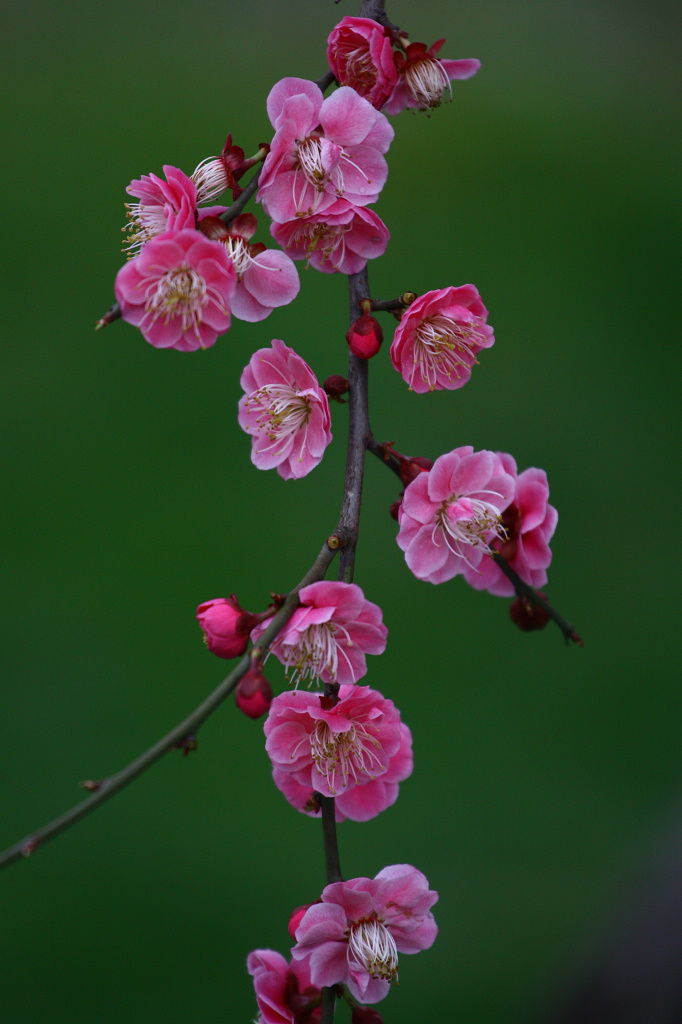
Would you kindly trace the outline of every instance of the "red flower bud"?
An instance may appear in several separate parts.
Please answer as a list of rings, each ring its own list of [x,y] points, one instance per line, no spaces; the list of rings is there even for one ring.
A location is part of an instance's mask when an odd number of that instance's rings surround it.
[[[369,313],[363,313],[351,326],[346,336],[351,352],[357,357],[363,359],[369,359],[378,352],[383,340],[383,332],[379,323]]]
[[[389,513],[394,520],[399,521],[399,517],[398,515],[400,507],[402,503],[402,497],[392,503],[390,507]]]
[[[293,941],[296,941],[295,933],[302,919],[306,912],[313,903],[297,907],[292,913],[288,925],[288,931]]]
[[[270,684],[264,676],[256,661],[238,683],[235,692],[235,701],[240,710],[250,718],[257,719],[268,711],[273,698],[273,694]]]
[[[236,595],[232,594],[228,599],[214,599],[198,606],[196,616],[204,633],[205,643],[210,651],[220,657],[230,659],[243,655],[247,649],[250,632],[259,621],[258,617],[246,611],[239,606]]]
[[[348,392],[349,387],[349,383],[347,379],[339,375],[332,375],[324,381],[322,387],[328,397],[342,404],[345,404],[341,398],[342,395]]]
[[[512,603],[510,607],[510,616],[512,620],[521,630],[526,631],[538,630],[544,628],[549,620],[549,614],[525,597],[517,597]],[[539,590],[538,595],[545,600],[545,595]]]
[[[351,1024],[384,1024],[384,1019],[373,1007],[367,1006],[354,1005],[351,1018]]]

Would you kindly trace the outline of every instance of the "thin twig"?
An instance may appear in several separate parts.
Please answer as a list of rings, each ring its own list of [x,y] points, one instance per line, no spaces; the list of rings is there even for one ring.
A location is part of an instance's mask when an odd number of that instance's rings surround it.
[[[262,164],[249,181],[233,204],[220,214],[220,219],[227,225],[238,216],[255,193],[258,186],[258,182],[262,169]]]
[[[571,640],[579,646],[583,646],[583,641],[572,625],[556,611],[546,599],[542,597],[531,587],[520,579],[518,575],[504,558],[497,552],[492,550],[491,554],[495,562],[502,572],[513,584],[517,597],[526,598],[533,604],[544,611],[559,627],[564,635],[567,645]]]

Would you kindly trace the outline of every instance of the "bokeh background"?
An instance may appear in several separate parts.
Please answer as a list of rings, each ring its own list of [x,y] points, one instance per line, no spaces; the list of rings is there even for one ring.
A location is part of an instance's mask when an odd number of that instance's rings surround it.
[[[435,588],[412,578],[396,545],[389,509],[396,481],[373,459],[368,464],[356,580],[384,610],[390,639],[385,657],[371,659],[366,681],[393,698],[413,731],[416,769],[395,806],[371,823],[339,828],[345,876],[368,875],[395,861],[418,865],[438,891],[439,940],[429,953],[401,959],[400,983],[380,1009],[391,1024],[430,1020],[509,1024],[543,1013],[580,979],[634,897],[649,856],[674,825],[682,793],[682,701],[678,660],[679,364],[678,354],[680,175],[677,5],[626,0],[481,0],[462,4],[392,1],[388,14],[418,41],[447,37],[446,57],[480,57],[484,68],[433,115],[396,117],[389,179],[377,209],[393,234],[387,255],[370,268],[373,294],[382,297],[473,281],[487,304],[497,341],[462,392],[415,396],[389,366],[388,343],[371,365],[372,428],[403,451],[433,457],[462,443],[514,452],[520,466],[544,466],[560,516],[547,594],[585,637],[585,649],[566,648],[556,628],[524,636],[509,623],[506,601],[471,591],[461,579]],[[0,773],[0,846],[8,845],[80,799],[79,781],[116,771],[174,725],[216,686],[228,668],[205,651],[194,616],[198,602],[234,591],[253,610],[300,579],[337,520],[342,494],[346,409],[334,407],[334,444],[311,477],[289,484],[250,466],[248,441],[236,424],[239,374],[254,349],[280,336],[308,360],[321,378],[345,370],[346,279],[303,271],[300,299],[259,326],[239,323],[207,353],[158,352],[121,321],[95,335],[94,322],[111,304],[129,179],[173,163],[187,170],[220,149],[228,130],[249,154],[270,134],[263,103],[272,84],[285,74],[316,78],[324,71],[326,34],[354,5],[326,0],[83,3],[34,2],[3,11],[2,55],[4,242],[2,253],[3,584]],[[0,878],[0,999],[6,1024],[97,1024],[249,1021],[257,1011],[244,958],[256,946],[288,950],[288,912],[317,896],[324,883],[320,825],[295,813],[270,783],[261,726],[237,714],[231,699],[202,728],[196,756],[170,755],[110,803]],[[269,662],[273,685],[284,686],[279,665]]]

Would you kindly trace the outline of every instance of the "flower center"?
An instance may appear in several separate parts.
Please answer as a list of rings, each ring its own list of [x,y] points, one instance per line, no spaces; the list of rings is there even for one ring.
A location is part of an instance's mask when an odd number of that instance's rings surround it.
[[[347,79],[352,83],[357,92],[359,86],[369,89],[375,84],[377,77],[377,72],[367,45],[354,45],[350,40],[339,45],[337,52],[337,58],[341,63],[345,62]]]
[[[208,289],[205,281],[187,262],[183,262],[149,283],[146,294],[145,310],[151,317],[152,324],[160,317],[164,315],[166,324],[173,318],[181,316],[183,333],[192,329],[199,338],[199,326],[202,320],[202,311],[209,301]]]
[[[293,180],[292,194],[297,216],[311,216],[319,206],[323,195],[329,186],[338,197],[345,193],[345,183],[343,171],[343,164],[360,172],[370,185],[370,179],[366,174],[339,145],[330,140],[312,135],[302,140],[297,140],[297,152],[296,173]],[[311,207],[302,210],[303,199],[305,188],[297,200],[296,193],[296,180],[299,169],[307,181],[318,193]]]
[[[410,383],[411,387],[415,373],[419,371],[424,382],[428,384],[430,390],[434,390],[439,375],[444,375],[452,381],[453,376],[459,379],[462,368],[468,373],[476,362],[476,352],[486,340],[482,328],[482,319],[473,315],[470,321],[457,320],[443,315],[434,315],[421,322],[415,332],[413,357],[414,362]]]
[[[197,203],[204,203],[226,191],[233,183],[232,175],[227,171],[224,161],[219,157],[209,157],[200,163],[192,174],[192,178],[197,188]]]
[[[351,924],[347,955],[348,966],[360,968],[374,978],[382,978],[389,981],[397,977],[398,957],[395,941],[385,925],[374,917]]]
[[[341,788],[345,789],[351,776],[356,783],[359,773],[373,779],[375,770],[383,771],[384,767],[380,762],[375,750],[379,745],[377,739],[369,734],[360,723],[352,723],[349,730],[339,733],[333,732],[326,721],[319,720],[310,736],[312,758],[321,774],[326,778],[332,795],[336,792],[337,776],[339,776]]]
[[[127,254],[127,258],[131,259],[139,253],[145,244],[158,234],[166,230],[167,217],[162,205],[150,205],[146,206],[141,203],[125,203],[128,224],[121,229],[126,235],[124,242],[123,252]]]
[[[245,408],[250,412],[259,412],[256,422],[258,430],[270,444],[263,448],[258,449],[259,453],[270,451],[283,445],[300,430],[305,428],[307,437],[307,426],[311,413],[311,404],[308,397],[300,395],[296,389],[287,383],[266,385],[249,395],[245,403]],[[273,455],[282,453],[273,451]]]
[[[430,55],[426,55],[411,61],[404,68],[404,81],[410,93],[416,102],[419,110],[424,110],[439,106],[445,89],[449,90],[451,96],[451,88],[448,76],[440,61]]]
[[[223,241],[229,257],[232,262],[239,281],[244,273],[254,261],[250,254],[248,242],[242,236],[236,235],[228,235]]]
[[[282,659],[285,666],[285,673],[288,677],[289,669],[294,668],[291,680],[296,687],[299,682],[309,678],[309,687],[314,679],[319,679],[324,673],[328,681],[335,681],[338,669],[339,654],[348,660],[336,637],[337,630],[345,636],[347,644],[351,646],[352,642],[346,630],[335,622],[310,625],[300,636],[296,644],[282,644]]]
[[[292,244],[303,246],[309,255],[317,251],[321,253],[323,262],[329,262],[337,269],[344,260],[346,251],[345,236],[347,232],[351,230],[352,225],[330,225],[326,223],[301,223],[299,227],[292,238]],[[306,215],[302,213],[297,215],[302,217]]]
[[[298,157],[298,163],[307,181],[319,191],[323,191],[327,176],[322,161],[322,150],[320,138],[316,136],[310,136],[297,142]]]
[[[472,548],[480,548],[490,553],[489,541],[496,537],[503,539],[505,534],[501,521],[501,509],[493,502],[483,499],[452,495],[442,503],[437,513],[432,536],[433,542],[437,543],[435,535],[439,530],[449,550],[470,564],[467,551]],[[497,492],[484,492],[501,499],[502,495]]]

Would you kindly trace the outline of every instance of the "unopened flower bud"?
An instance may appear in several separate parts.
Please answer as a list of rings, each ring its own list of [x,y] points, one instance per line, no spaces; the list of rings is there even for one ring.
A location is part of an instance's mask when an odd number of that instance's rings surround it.
[[[342,404],[345,404],[341,396],[349,391],[349,383],[347,379],[339,375],[331,375],[323,383],[323,389],[329,398]]]
[[[346,337],[351,351],[357,358],[368,359],[374,356],[378,352],[383,340],[383,331],[378,321],[366,312],[351,325]]]
[[[250,718],[257,719],[268,711],[273,698],[272,688],[260,669],[257,659],[238,683],[235,692],[235,702],[242,712]]]
[[[312,904],[301,905],[292,912],[288,925],[288,931],[293,941],[296,941],[295,933],[304,915]]]
[[[510,607],[510,616],[513,622],[523,631],[529,631],[538,630],[544,628],[549,620],[548,613],[525,597],[517,597],[512,603]],[[545,600],[545,595],[539,590],[538,595]]]
[[[369,1006],[354,1005],[351,1018],[351,1024],[384,1024],[384,1019],[373,1007]]]
[[[206,645],[211,652],[222,658],[230,659],[243,655],[247,649],[250,632],[259,621],[258,617],[246,611],[239,606],[236,595],[232,594],[228,599],[214,599],[198,606],[196,616],[203,631]]]
[[[402,497],[392,503],[390,507],[389,514],[397,521],[399,521],[399,517],[398,515],[400,507],[402,503]]]

